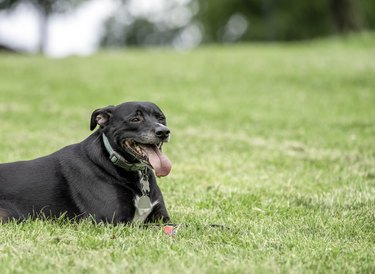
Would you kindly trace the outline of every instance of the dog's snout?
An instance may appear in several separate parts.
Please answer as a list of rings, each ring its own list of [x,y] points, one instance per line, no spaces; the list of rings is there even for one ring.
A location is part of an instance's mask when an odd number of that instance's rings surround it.
[[[168,139],[170,134],[170,130],[165,126],[159,125],[161,126],[156,127],[155,131],[155,135],[160,138],[163,139]]]

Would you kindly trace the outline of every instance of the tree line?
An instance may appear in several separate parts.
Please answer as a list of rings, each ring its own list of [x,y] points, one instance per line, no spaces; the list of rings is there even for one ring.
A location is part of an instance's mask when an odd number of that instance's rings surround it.
[[[287,41],[313,38],[331,35],[343,35],[364,30],[373,30],[375,26],[375,0],[317,0],[311,1],[289,0],[209,0],[165,1],[167,4],[164,10],[165,16],[156,15],[135,15],[129,12],[129,3],[133,0],[112,0],[117,2],[118,7],[105,24],[105,31],[102,38],[102,46],[133,46],[182,44],[189,40],[196,39],[196,43],[229,43],[243,41]],[[0,10],[13,9],[21,3],[30,3],[37,10],[40,16],[40,51],[44,50],[48,36],[47,27],[50,16],[56,13],[69,11],[87,0],[0,0]]]

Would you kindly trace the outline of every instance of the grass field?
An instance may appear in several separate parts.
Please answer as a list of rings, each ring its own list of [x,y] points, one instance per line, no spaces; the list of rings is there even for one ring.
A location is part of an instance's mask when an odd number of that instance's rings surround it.
[[[165,150],[174,165],[171,176],[158,180],[173,222],[188,225],[179,227],[175,236],[167,236],[157,227],[94,225],[89,221],[69,224],[63,220],[51,221],[38,220],[0,225],[0,273],[375,273],[375,37],[368,35],[342,40],[334,39],[302,43],[273,45],[257,44],[217,47],[205,47],[188,52],[133,50],[101,53],[87,58],[74,57],[58,60],[46,59],[38,56],[0,55],[0,163],[28,159],[48,154],[66,145],[80,141],[89,135],[89,118],[93,109],[130,100],[155,101],[166,113],[173,137]],[[227,229],[209,228],[208,224],[224,224]]]

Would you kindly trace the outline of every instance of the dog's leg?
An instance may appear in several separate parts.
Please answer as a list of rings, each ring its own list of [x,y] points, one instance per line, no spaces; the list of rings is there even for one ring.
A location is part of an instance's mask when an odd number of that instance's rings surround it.
[[[170,218],[166,209],[164,203],[159,203],[161,204],[157,204],[153,209],[153,210],[147,218],[146,217],[145,223],[153,223],[157,222],[168,223],[170,219]]]

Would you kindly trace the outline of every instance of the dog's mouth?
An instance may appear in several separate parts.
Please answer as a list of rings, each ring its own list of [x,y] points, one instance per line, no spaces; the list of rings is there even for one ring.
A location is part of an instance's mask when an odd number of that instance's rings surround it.
[[[160,177],[163,176],[167,176],[170,172],[172,167],[170,161],[167,156],[162,153],[162,147],[163,143],[153,144],[147,144],[139,143],[131,139],[125,139],[122,143],[123,148],[132,155],[138,160],[146,165],[151,167],[154,169],[156,176]]]

